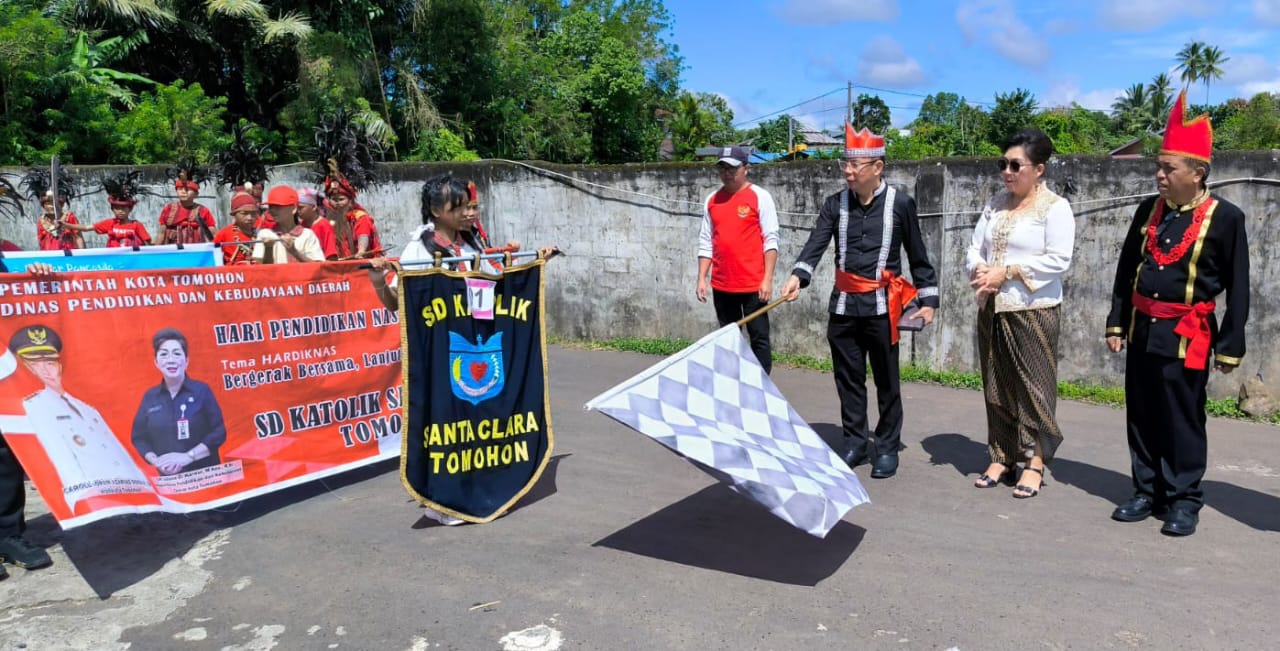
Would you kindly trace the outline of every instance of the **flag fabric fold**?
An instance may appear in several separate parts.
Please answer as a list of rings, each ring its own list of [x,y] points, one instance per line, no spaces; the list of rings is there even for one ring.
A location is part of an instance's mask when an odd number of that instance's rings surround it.
[[[777,517],[814,536],[825,537],[850,509],[868,501],[865,490],[853,472],[797,413],[764,372],[736,325],[728,325],[598,396],[586,405],[649,437],[707,470],[734,490],[758,502]]]

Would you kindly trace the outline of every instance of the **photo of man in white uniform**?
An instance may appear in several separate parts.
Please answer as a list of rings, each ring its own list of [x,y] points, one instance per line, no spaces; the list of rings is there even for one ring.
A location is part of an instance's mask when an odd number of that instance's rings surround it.
[[[62,340],[53,329],[42,325],[33,325],[21,329],[10,339],[9,348],[25,368],[44,383],[44,388],[24,399],[23,404],[30,426],[58,473],[68,507],[74,511],[77,503],[87,498],[104,495],[153,492],[150,483],[96,409],[69,394],[63,385]]]

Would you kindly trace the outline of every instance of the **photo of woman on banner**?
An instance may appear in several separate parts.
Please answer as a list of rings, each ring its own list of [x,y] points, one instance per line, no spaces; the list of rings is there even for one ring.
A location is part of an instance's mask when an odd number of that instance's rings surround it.
[[[162,376],[161,383],[145,391],[133,422],[132,442],[136,452],[164,476],[220,465],[218,449],[226,441],[226,429],[221,409],[208,385],[187,376],[189,349],[187,338],[178,329],[166,328],[157,332],[152,339],[154,362]]]
[[[63,382],[63,340],[53,328],[38,324],[20,328],[9,340],[9,349],[29,372],[44,384],[42,389],[24,399],[23,406],[31,427],[58,475],[68,507],[74,511],[79,502],[101,495],[151,492],[151,485],[97,409],[69,394]]]

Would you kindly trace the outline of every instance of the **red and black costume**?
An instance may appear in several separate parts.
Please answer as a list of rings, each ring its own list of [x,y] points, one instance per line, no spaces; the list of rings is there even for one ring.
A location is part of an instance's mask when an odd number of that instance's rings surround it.
[[[216,223],[210,209],[194,202],[189,208],[178,201],[166,205],[159,216],[160,244],[182,244],[207,242],[211,240]],[[169,176],[174,180],[175,190],[188,190],[198,193],[201,185],[207,180],[206,170],[187,159],[169,170]]]
[[[1245,326],[1249,309],[1249,255],[1243,211],[1206,189],[1188,205],[1175,205],[1158,196],[1144,201],[1137,209],[1121,251],[1114,282],[1111,310],[1106,323],[1106,335],[1126,337],[1128,346],[1125,380],[1127,429],[1136,497],[1146,497],[1156,507],[1198,512],[1202,504],[1201,480],[1207,465],[1206,394],[1210,363],[1234,369],[1245,355]],[[1209,163],[1213,131],[1207,116],[1184,120],[1185,91],[1171,112],[1161,152]],[[1226,292],[1225,311],[1220,322],[1214,314],[1218,296]]]

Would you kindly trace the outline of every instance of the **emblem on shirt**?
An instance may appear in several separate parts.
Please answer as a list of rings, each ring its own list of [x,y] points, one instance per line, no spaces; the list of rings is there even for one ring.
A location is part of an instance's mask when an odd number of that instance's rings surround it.
[[[750,208],[745,205],[739,205],[737,208],[737,213],[739,218],[746,218],[750,213]]]
[[[451,386],[454,394],[457,398],[475,404],[496,396],[502,391],[505,383],[505,371],[503,367],[502,342],[502,333],[498,332],[486,340],[478,334],[474,345],[460,334],[451,332],[449,358]]]

